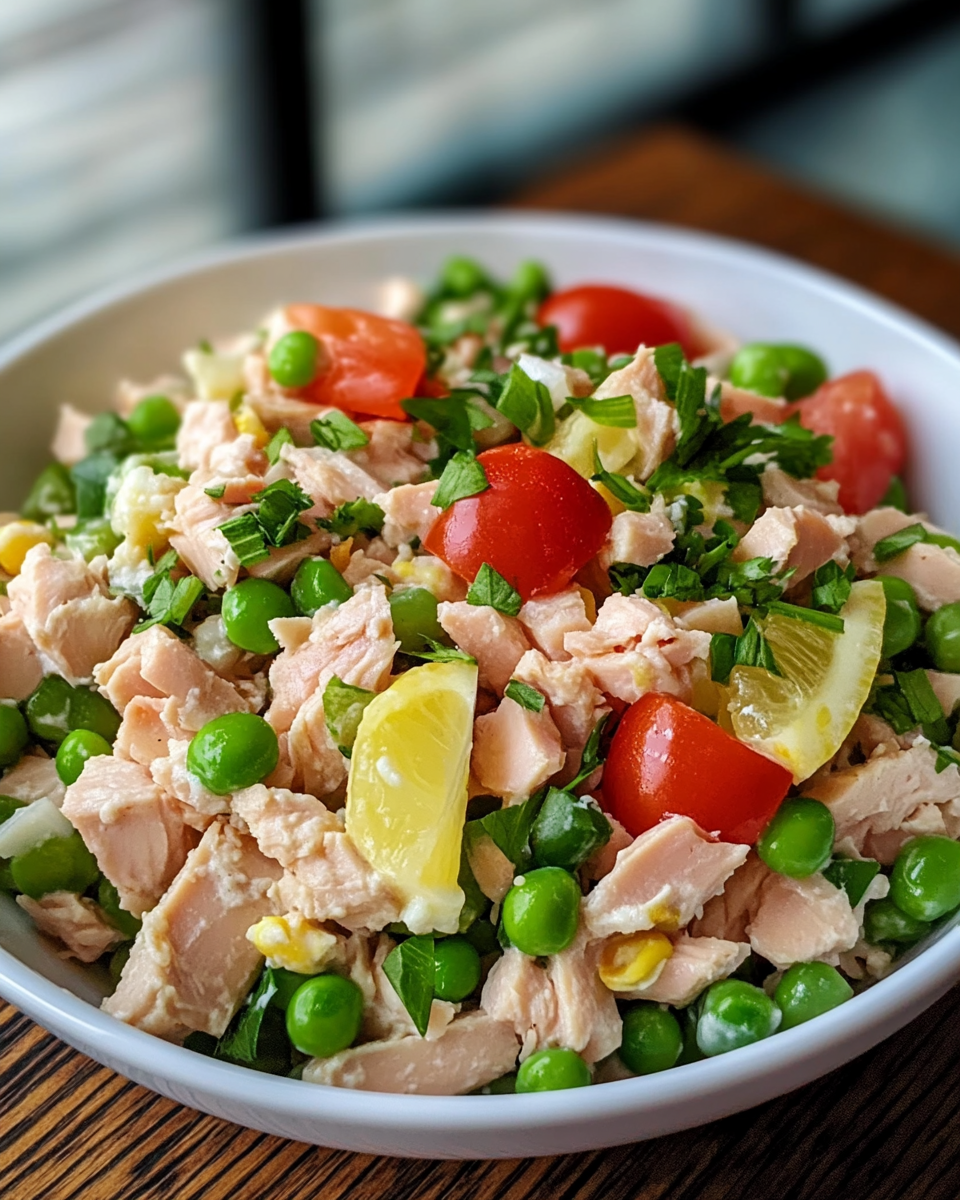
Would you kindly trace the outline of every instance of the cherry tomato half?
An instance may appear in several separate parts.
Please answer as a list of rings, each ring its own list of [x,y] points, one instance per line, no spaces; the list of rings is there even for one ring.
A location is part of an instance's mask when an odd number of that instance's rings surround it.
[[[873,372],[864,369],[827,382],[809,397],[796,403],[790,410],[799,414],[801,424],[819,434],[831,434],[834,438],[832,463],[818,470],[818,477],[825,480],[836,479],[840,482],[839,502],[847,513],[864,513],[878,504],[888,489],[893,476],[900,474],[906,458],[907,438],[902,417],[886,394],[880,381]]]
[[[700,351],[690,320],[683,310],[665,301],[616,286],[586,284],[555,293],[545,299],[536,316],[540,326],[557,326],[559,346],[563,353],[583,347],[603,346],[608,356],[635,352],[641,343],[650,346],[679,342],[689,358],[695,357]]]
[[[668,815],[688,816],[704,829],[726,841],[753,844],[776,811],[792,782],[791,772],[742,743],[701,714],[669,694],[649,693],[634,703],[623,716],[612,741],[603,776],[603,793],[607,810],[634,836],[638,836]]]
[[[560,590],[568,584],[576,572],[598,553],[612,524],[611,512],[602,497],[566,463],[545,451],[522,444],[511,444],[488,450],[478,456],[490,486],[480,494],[459,500],[441,514],[424,540],[425,548],[448,564],[461,577],[472,582],[485,561],[526,598]]]
[[[320,341],[326,353],[324,367],[315,381],[297,393],[301,398],[319,405],[334,406],[348,412],[404,420],[409,419],[398,404],[400,400],[413,395],[426,363],[425,347],[418,331],[407,323],[352,309],[327,307],[311,304],[294,304],[284,310],[290,327],[311,333]]]

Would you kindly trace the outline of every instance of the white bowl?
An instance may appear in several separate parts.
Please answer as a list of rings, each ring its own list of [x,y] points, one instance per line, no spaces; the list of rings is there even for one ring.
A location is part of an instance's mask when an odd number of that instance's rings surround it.
[[[960,354],[954,343],[924,323],[840,280],[752,247],[662,227],[608,220],[506,214],[428,217],[375,222],[253,242],[205,255],[192,263],[101,294],[45,322],[0,351],[0,394],[5,418],[1,507],[15,506],[44,459],[59,401],[104,409],[120,376],[145,379],[176,367],[185,346],[254,326],[262,314],[281,301],[306,300],[361,306],[372,304],[376,282],[393,273],[428,279],[447,254],[468,253],[503,275],[528,256],[545,262],[561,286],[584,280],[618,282],[672,298],[745,339],[801,341],[824,353],[835,374],[862,366],[877,369],[907,417],[913,445],[912,495],[946,528],[960,527],[960,484],[956,448],[960,443]],[[508,1157],[572,1152],[639,1140],[694,1126],[771,1099],[851,1060],[917,1016],[960,978],[960,929],[947,926],[884,981],[815,1021],[729,1055],[652,1076],[576,1091],[517,1096],[411,1097],[332,1089],[257,1073],[208,1059],[129,1028],[97,1010],[105,977],[62,961],[8,896],[2,896],[0,994],[78,1049],[126,1076],[184,1104],[276,1135],[364,1152],[425,1157]]]

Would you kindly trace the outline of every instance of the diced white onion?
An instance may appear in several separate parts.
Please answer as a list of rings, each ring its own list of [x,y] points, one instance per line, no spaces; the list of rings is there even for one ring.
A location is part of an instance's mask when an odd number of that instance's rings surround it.
[[[27,852],[50,838],[68,836],[74,832],[74,828],[69,821],[49,798],[41,798],[16,811],[9,819],[0,826],[0,858],[12,858]]]

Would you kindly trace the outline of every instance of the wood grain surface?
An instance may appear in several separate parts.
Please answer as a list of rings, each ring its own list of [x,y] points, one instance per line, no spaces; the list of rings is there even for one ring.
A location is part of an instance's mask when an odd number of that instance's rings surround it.
[[[66,1047],[8,1006],[0,1004],[0,1197],[4,1200],[336,1200],[442,1200],[525,1200],[529,1198],[628,1200],[956,1200],[960,1193],[960,987],[896,1036],[865,1056],[787,1097],[702,1128],[634,1146],[552,1159],[451,1163],[376,1158],[315,1148],[242,1129],[159,1098]],[[519,204],[666,220],[760,242],[843,274],[906,306],[960,336],[960,257],[833,206],[683,130],[666,129],[640,136],[588,161],[579,160],[517,199]]]

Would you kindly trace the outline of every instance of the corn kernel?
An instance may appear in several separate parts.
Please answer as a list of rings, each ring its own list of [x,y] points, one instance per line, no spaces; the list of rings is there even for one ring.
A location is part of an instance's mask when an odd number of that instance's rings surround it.
[[[263,448],[270,440],[270,436],[258,415],[253,408],[246,404],[242,404],[234,415],[234,423],[239,433],[252,435],[257,446]]]
[[[267,916],[248,929],[246,937],[265,957],[269,966],[283,968],[298,973],[307,975],[319,972],[330,958],[337,944],[335,936],[317,924],[308,920],[299,913],[290,913],[283,916]]]
[[[662,969],[662,965],[673,955],[673,946],[669,939],[661,932],[651,930],[625,935],[616,935],[607,941],[601,953],[599,965],[599,975],[605,986],[612,991],[626,991],[654,982]]]
[[[658,902],[651,905],[648,910],[648,915],[653,925],[667,932],[675,932],[679,927],[679,921],[680,913],[676,906],[665,902]]]
[[[332,547],[329,554],[330,563],[342,574],[349,565],[352,551],[353,541],[353,537],[349,537],[340,543]]]
[[[0,528],[0,567],[7,575],[14,576],[19,574],[28,551],[37,545],[44,544],[52,545],[54,541],[52,533],[45,527],[34,522],[16,520]]]

